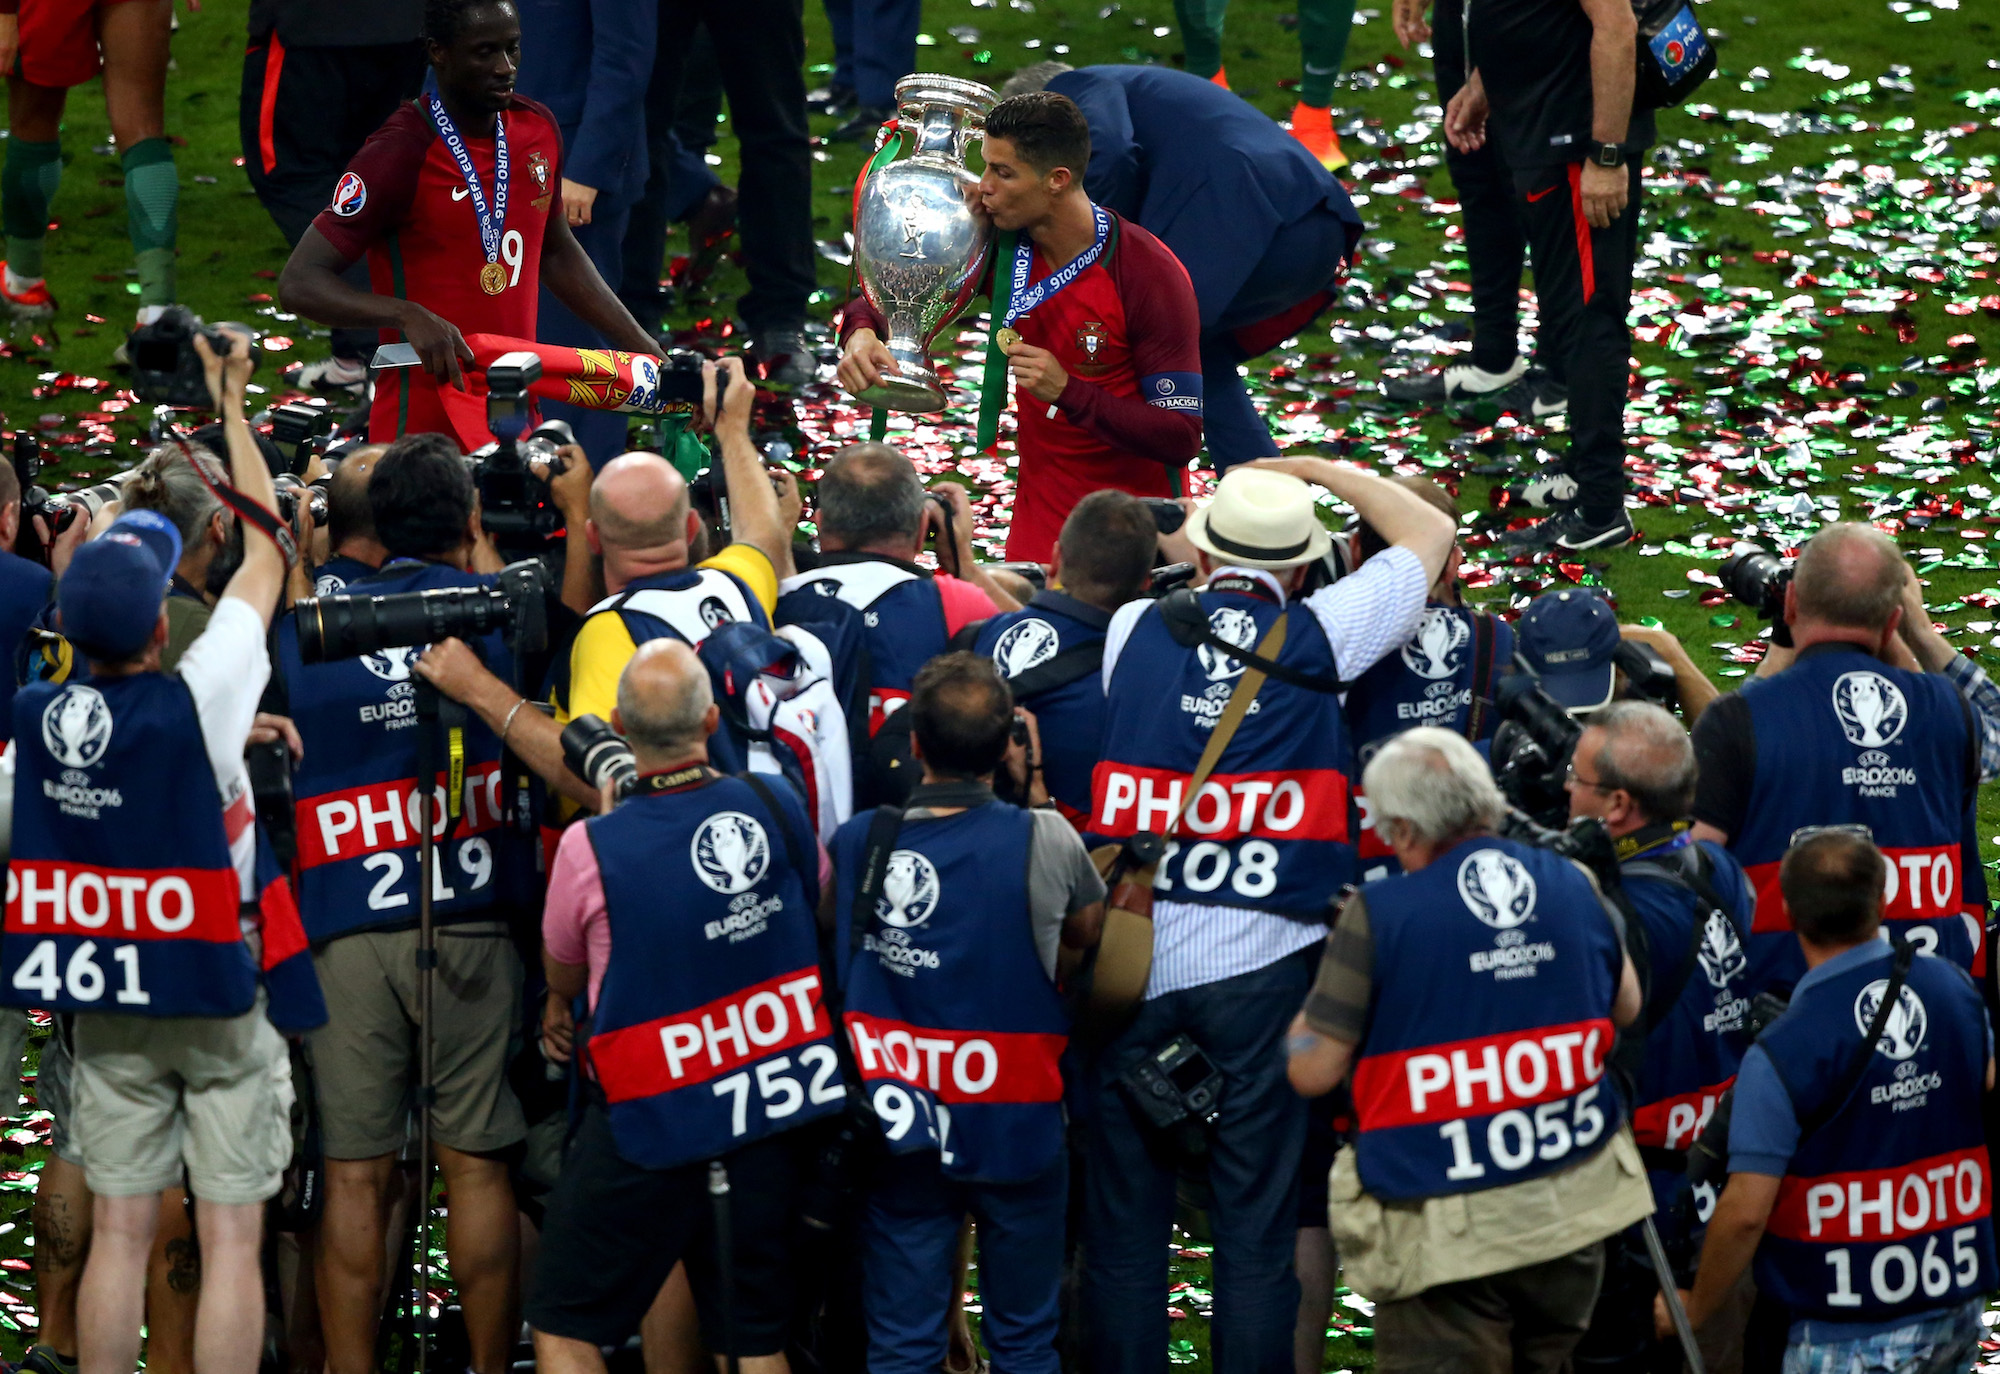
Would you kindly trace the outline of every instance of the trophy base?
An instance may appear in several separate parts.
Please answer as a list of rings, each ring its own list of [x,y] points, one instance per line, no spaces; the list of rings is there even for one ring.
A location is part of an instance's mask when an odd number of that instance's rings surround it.
[[[947,407],[947,395],[944,385],[931,369],[900,359],[894,372],[884,370],[877,385],[857,394],[856,399],[866,404],[901,413],[936,413]]]

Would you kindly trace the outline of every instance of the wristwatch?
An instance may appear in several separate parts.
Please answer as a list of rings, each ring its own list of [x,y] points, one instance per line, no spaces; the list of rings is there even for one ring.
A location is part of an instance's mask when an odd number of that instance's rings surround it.
[[[1599,142],[1591,145],[1590,160],[1596,165],[1607,168],[1616,168],[1623,165],[1625,158],[1624,150],[1620,144]]]

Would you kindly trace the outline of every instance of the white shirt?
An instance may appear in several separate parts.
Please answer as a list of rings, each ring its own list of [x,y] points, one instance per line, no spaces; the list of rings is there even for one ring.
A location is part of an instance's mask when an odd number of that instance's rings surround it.
[[[1325,927],[1269,912],[1225,905],[1156,901],[1153,907],[1154,955],[1145,997],[1149,999],[1255,971],[1324,939]],[[1421,617],[1431,580],[1417,555],[1404,547],[1392,547],[1368,559],[1356,572],[1304,599],[1328,639],[1340,677],[1350,682],[1410,639]],[[1107,629],[1102,678],[1108,693],[1116,663],[1139,618],[1152,603],[1142,600],[1119,608]],[[1268,571],[1218,567],[1211,576],[1245,576],[1261,580],[1275,592],[1282,607],[1286,599],[1281,581]]]

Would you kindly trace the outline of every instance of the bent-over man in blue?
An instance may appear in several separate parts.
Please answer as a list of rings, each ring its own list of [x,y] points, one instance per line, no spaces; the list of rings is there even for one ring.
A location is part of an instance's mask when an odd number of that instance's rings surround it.
[[[1362,224],[1343,186],[1297,139],[1231,91],[1187,72],[1148,66],[1106,65],[1077,69],[1049,61],[1022,69],[1003,89],[1004,96],[1045,88],[1067,96],[1083,111],[1090,129],[1091,153],[1083,184],[1089,197],[1155,234],[1179,259],[1190,275],[1199,308],[1205,440],[1215,469],[1280,452],[1237,375],[1237,367],[1300,332],[1325,309],[1362,233]]]

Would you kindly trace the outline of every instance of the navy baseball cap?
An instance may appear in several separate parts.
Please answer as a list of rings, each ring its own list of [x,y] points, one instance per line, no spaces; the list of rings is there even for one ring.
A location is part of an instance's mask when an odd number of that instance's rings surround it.
[[[176,527],[157,511],[143,510],[122,514],[104,534],[78,548],[57,589],[62,634],[91,657],[110,660],[129,658],[145,647],[156,625],[171,577],[181,557],[182,542]]]
[[[1570,588],[1538,596],[1522,615],[1517,627],[1517,657],[1554,701],[1575,712],[1588,712],[1610,703],[1615,689],[1615,656],[1621,641],[1616,615],[1606,600],[1591,589]]]

